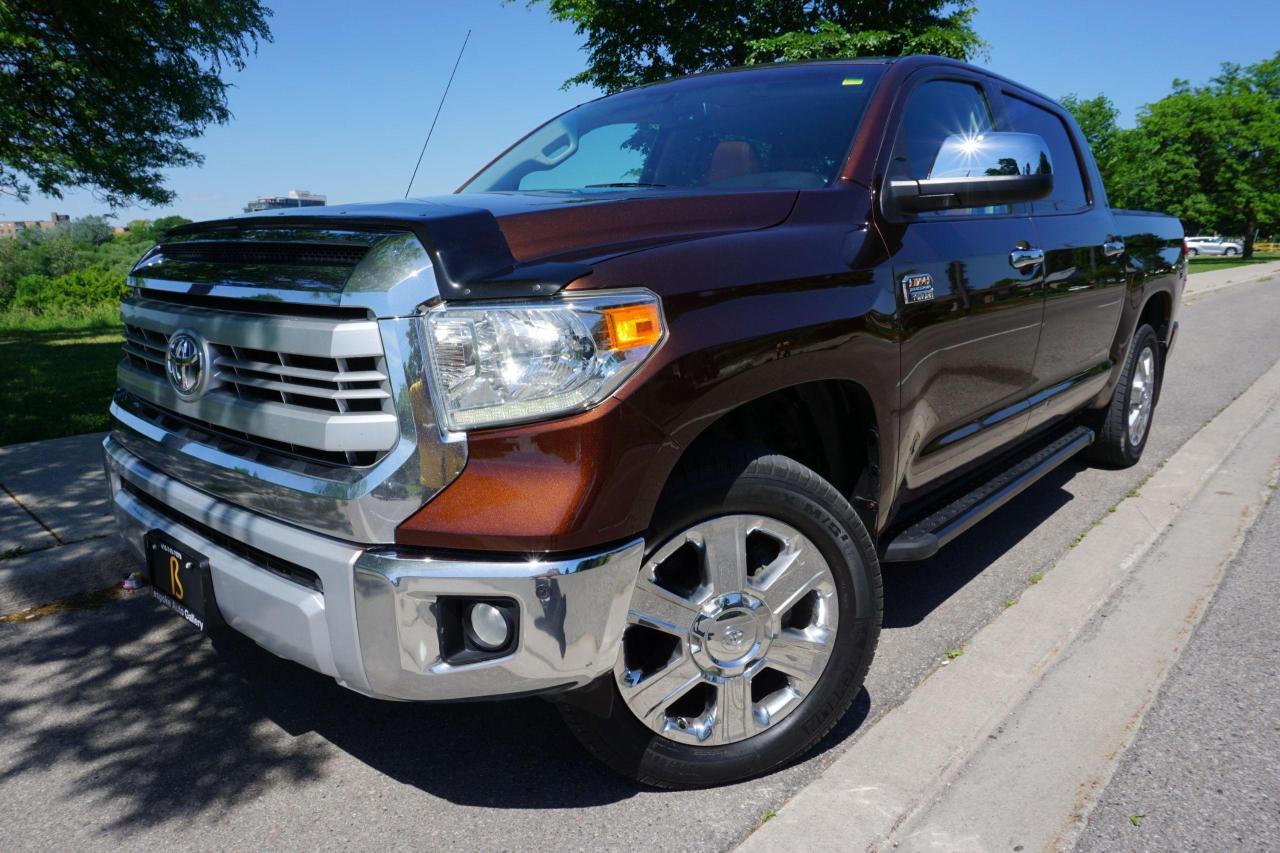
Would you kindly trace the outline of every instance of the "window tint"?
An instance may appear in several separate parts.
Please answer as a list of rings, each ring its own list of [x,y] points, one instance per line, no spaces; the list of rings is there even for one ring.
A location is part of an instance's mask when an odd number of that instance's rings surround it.
[[[929,177],[936,158],[945,140],[954,135],[976,136],[993,130],[992,114],[982,89],[975,84],[948,80],[933,80],[923,84],[911,93],[896,138],[890,177],[900,179],[925,179]],[[1006,214],[1011,209],[1006,205],[972,209],[955,209],[917,214],[924,217],[984,214]]]
[[[1057,115],[1015,96],[1007,95],[1006,99],[1009,119],[1013,130],[1037,134],[1046,142],[1052,159],[1054,187],[1051,197],[1033,203],[1033,213],[1046,213],[1079,210],[1088,204],[1085,188],[1074,146],[1064,123]]]
[[[540,190],[582,186],[592,182],[601,183],[639,182],[645,162],[645,153],[641,148],[629,146],[629,141],[640,136],[641,128],[633,122],[601,126],[585,133],[577,140],[577,150],[550,168],[528,173],[521,178],[517,187],[521,190]],[[568,136],[559,141],[562,148],[569,148]],[[561,153],[553,149],[549,155],[553,158]]]
[[[512,191],[559,192],[590,195],[630,188],[814,188],[832,185],[847,155],[868,98],[883,70],[877,65],[767,67],[694,77],[639,88],[589,102],[548,122],[509,150],[469,182],[461,192]]]

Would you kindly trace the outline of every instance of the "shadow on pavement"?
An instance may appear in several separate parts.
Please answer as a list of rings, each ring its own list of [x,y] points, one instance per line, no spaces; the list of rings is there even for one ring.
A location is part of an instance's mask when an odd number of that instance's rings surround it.
[[[208,642],[147,597],[141,597],[23,625],[0,625],[0,653],[7,659],[0,671],[0,785],[57,768],[76,800],[82,797],[116,818],[104,830],[116,832],[219,814],[278,784],[324,782],[328,764],[342,759],[329,745],[396,781],[457,804],[499,808],[590,807],[629,798],[643,789],[597,764],[572,738],[552,705],[541,700],[429,705],[377,701],[349,692],[326,677],[271,655],[230,631]],[[915,625],[1072,497],[1062,487],[1079,468],[1067,464],[937,558],[922,563],[887,567],[885,628]],[[842,720],[818,745],[817,753],[837,747],[864,724],[872,705],[865,688]]]
[[[541,700],[433,705],[385,702],[360,696],[305,668],[270,655],[245,638],[230,633],[210,643],[149,598],[141,597],[21,625],[0,625],[0,732],[0,786],[53,772],[75,800],[91,803],[94,811],[115,816],[103,830],[121,832],[221,813],[280,783],[324,782],[327,764],[338,758],[325,741],[397,781],[456,803],[503,808],[575,807],[609,803],[632,796],[641,788],[598,765],[574,742],[553,706]]]

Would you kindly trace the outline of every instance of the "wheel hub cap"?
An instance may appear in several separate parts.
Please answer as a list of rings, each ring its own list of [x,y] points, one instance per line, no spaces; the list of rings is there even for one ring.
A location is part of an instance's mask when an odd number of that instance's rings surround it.
[[[1142,443],[1150,423],[1154,402],[1156,379],[1155,355],[1150,347],[1144,347],[1137,357],[1134,367],[1129,396],[1129,410],[1127,414],[1127,430],[1130,447],[1136,447]]]
[[[740,741],[765,731],[793,712],[818,683],[831,656],[838,630],[837,590],[833,573],[817,547],[798,530],[779,520],[762,516],[732,515],[701,522],[680,533],[657,550],[643,566],[633,592],[615,678],[622,699],[638,720],[665,738],[695,745],[718,745]]]
[[[739,676],[756,662],[765,657],[772,639],[773,614],[764,602],[752,595],[744,593],[732,593],[716,597],[705,606],[691,627],[688,640],[690,652],[695,662],[704,673],[716,676]]]

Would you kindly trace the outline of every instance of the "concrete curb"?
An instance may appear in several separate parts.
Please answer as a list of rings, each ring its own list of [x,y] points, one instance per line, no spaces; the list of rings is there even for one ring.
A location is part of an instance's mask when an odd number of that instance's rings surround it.
[[[7,616],[77,595],[103,590],[119,583],[126,574],[140,567],[131,551],[115,535],[98,538],[41,550],[0,561],[0,616]]]
[[[952,834],[958,826],[930,822],[930,817],[956,816],[960,811],[927,811],[945,800],[961,774],[1015,716],[1036,689],[1184,509],[1201,494],[1228,457],[1280,401],[1280,367],[1278,363],[1182,446],[1137,494],[1123,501],[1060,560],[1039,584],[1028,589],[1019,602],[978,632],[955,663],[930,675],[903,704],[887,713],[822,774],[741,845],[749,851],[883,849],[896,840],[912,850],[939,844],[946,849],[983,849],[1021,844],[1028,850],[1057,845],[1075,815],[1087,814],[1088,798],[1077,804],[1078,785],[1068,785],[1069,815],[1054,810],[1057,802],[1046,804],[1048,815],[1030,808],[1030,814],[1057,835],[1038,839],[1027,829],[1028,807],[1018,793],[984,776],[989,795],[993,787],[1005,791],[1005,812],[1004,818],[983,812],[994,823],[1017,823],[1026,834],[1019,838]],[[1054,744],[1058,758],[1079,758],[1078,766],[1093,770],[1097,762],[1073,754],[1069,735]],[[1043,760],[1034,741],[1010,760],[1024,769]],[[1219,528],[1238,534],[1239,513],[1233,521],[1218,516]],[[1249,494],[1249,484],[1235,483],[1219,491]],[[1272,467],[1246,472],[1264,482]],[[1227,481],[1243,472],[1226,470]],[[975,797],[963,800],[972,812]],[[1218,572],[1226,562],[1209,564]],[[974,831],[972,820],[960,828]]]

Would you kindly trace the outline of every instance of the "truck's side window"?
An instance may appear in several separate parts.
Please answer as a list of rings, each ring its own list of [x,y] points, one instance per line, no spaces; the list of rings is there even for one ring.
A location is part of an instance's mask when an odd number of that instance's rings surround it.
[[[923,83],[911,93],[898,130],[889,177],[899,179],[928,179],[936,157],[946,139],[957,134],[975,137],[994,129],[992,114],[982,89],[975,84],[952,80],[934,80]],[[930,217],[953,215],[1004,214],[1010,212],[1007,205],[990,207],[922,213],[917,216]]]
[[[1013,130],[1037,134],[1046,142],[1052,159],[1054,186],[1051,197],[1033,203],[1033,213],[1053,213],[1079,210],[1087,206],[1088,201],[1077,155],[1066,126],[1057,115],[1009,93],[1006,97],[1007,112]]]

